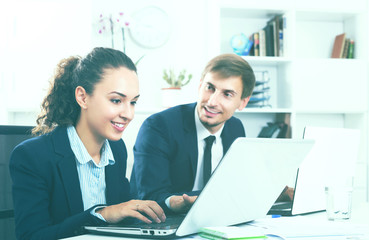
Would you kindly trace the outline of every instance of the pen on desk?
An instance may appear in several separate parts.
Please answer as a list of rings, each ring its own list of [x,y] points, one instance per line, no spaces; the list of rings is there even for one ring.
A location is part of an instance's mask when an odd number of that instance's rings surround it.
[[[280,218],[281,216],[282,215],[273,214],[275,215],[271,215],[271,218]]]

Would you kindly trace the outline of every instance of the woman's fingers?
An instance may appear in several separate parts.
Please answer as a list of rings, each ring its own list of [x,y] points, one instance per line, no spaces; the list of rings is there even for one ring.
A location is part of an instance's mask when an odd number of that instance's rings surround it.
[[[166,218],[165,214],[162,208],[154,201],[133,200],[119,204],[106,207],[98,212],[103,216],[105,220],[111,223],[115,223],[120,221],[128,217],[136,218],[146,223],[151,223],[154,221],[158,223],[165,222]]]
[[[166,217],[162,208],[154,201],[141,201],[140,203],[136,203],[137,208],[136,208],[138,212],[143,213],[148,216],[153,220],[158,223],[163,222],[165,222],[166,218]]]

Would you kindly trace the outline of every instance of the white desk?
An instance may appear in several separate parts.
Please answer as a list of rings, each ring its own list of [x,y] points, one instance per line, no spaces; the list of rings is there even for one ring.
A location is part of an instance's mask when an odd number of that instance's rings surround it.
[[[337,222],[340,224],[345,224],[354,226],[358,226],[367,225],[366,237],[362,238],[354,238],[357,240],[369,240],[369,203],[362,203],[364,204],[359,204],[353,208],[352,215],[351,219],[345,223],[341,222]],[[102,236],[98,235],[86,234],[87,235],[76,236],[78,237],[66,238],[69,240],[109,240],[120,239],[120,240],[124,239],[128,240],[137,239],[141,239],[139,238],[116,237],[108,236]],[[326,223],[330,222],[326,218],[326,212],[319,212],[321,213],[310,214],[302,216],[290,217],[286,217],[286,220],[294,220],[295,223],[299,219],[309,220],[313,220],[319,222]],[[317,237],[312,238],[302,237],[304,238],[298,237],[300,238],[286,238],[291,239],[297,240],[301,239],[306,240],[314,239],[315,240],[322,240],[320,239],[329,240],[336,240],[347,239],[342,237],[326,237],[322,238],[322,237],[317,238]],[[181,238],[182,239],[204,239],[199,236],[195,235],[193,236]],[[268,239],[282,239],[280,238],[268,237]],[[263,222],[263,219],[259,220]]]

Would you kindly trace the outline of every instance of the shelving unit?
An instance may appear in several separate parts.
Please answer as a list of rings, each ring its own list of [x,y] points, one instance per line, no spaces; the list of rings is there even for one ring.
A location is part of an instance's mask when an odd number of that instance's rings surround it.
[[[302,138],[304,126],[339,127],[359,129],[362,134],[360,152],[357,168],[356,185],[360,199],[368,200],[369,184],[367,175],[368,169],[368,83],[368,3],[364,0],[342,1],[293,1],[283,0],[276,3],[270,0],[247,2],[236,0],[221,0],[216,2],[218,8],[212,8],[213,25],[220,27],[208,31],[213,36],[214,42],[209,48],[208,52],[231,53],[230,39],[234,34],[243,33],[247,36],[263,28],[274,15],[283,15],[286,22],[286,27],[283,40],[285,53],[283,57],[258,57],[248,56],[244,57],[255,70],[268,70],[271,74],[271,86],[275,88],[272,95],[273,103],[272,108],[246,109],[235,114],[244,122],[248,137],[256,137],[261,129],[267,122],[281,120],[287,115],[290,120],[292,133],[291,138]],[[355,41],[355,59],[330,59],[335,36],[344,32]]]

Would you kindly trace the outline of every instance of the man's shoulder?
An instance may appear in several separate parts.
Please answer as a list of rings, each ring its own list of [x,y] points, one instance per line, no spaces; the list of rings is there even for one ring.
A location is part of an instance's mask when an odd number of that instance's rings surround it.
[[[227,133],[231,135],[238,136],[238,137],[241,136],[241,137],[245,136],[245,130],[242,122],[239,118],[232,116],[225,124],[224,128],[223,133],[227,134]]]
[[[237,125],[241,124],[242,126],[242,123],[240,119],[234,116],[233,116],[229,119],[228,119],[226,123],[233,125],[231,124],[237,124]]]

